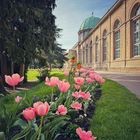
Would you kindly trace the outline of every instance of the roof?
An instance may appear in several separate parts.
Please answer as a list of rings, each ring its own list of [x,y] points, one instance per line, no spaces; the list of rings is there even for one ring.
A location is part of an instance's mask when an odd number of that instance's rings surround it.
[[[100,20],[100,18],[96,17],[94,17],[93,15],[85,19],[81,25],[79,30],[81,31],[82,30],[90,29],[95,28],[98,23]]]

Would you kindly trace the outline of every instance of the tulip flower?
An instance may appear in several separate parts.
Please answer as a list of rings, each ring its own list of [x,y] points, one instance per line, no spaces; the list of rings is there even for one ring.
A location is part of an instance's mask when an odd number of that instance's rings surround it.
[[[88,71],[84,68],[82,68],[81,67],[80,72],[84,73]]]
[[[80,138],[80,140],[95,140],[97,138],[93,136],[92,137],[92,132],[91,131],[87,131],[87,132],[83,130],[79,127],[79,128],[76,129],[76,132],[77,134]]]
[[[85,78],[86,77],[86,73],[85,72],[81,74],[81,77]]]
[[[76,84],[81,85],[85,84],[84,83],[84,78],[79,77],[75,77],[77,78],[74,78]]]
[[[51,87],[53,87],[57,85],[59,81],[58,77],[51,77],[50,79],[47,77],[46,76],[45,83],[45,84]]]
[[[56,113],[58,115],[66,115],[67,113],[67,108],[63,105],[59,105],[57,110]]]
[[[75,92],[71,94],[73,95],[72,96],[76,98],[77,99],[79,99],[81,97],[79,93],[80,92]]]
[[[24,78],[25,77],[20,77],[20,75],[16,73],[16,74],[11,75],[13,76],[5,75],[5,82],[9,85],[13,87],[13,90],[17,84],[18,85],[21,81],[22,82]]]
[[[28,121],[33,120],[35,117],[35,109],[30,107],[31,108],[28,108],[24,110],[23,109],[23,114],[24,118]]]
[[[76,61],[77,61],[75,57],[72,57],[69,61],[72,63],[76,63]]]
[[[71,104],[71,108],[75,109],[76,110],[81,110],[82,108],[82,104],[78,102],[74,102],[76,103]]]
[[[95,74],[95,77],[94,77],[97,82],[101,84],[103,84],[105,81],[101,75],[97,74]]]
[[[90,73],[89,76],[91,79],[94,79],[95,75],[94,73]]]
[[[77,69],[81,69],[82,66],[81,63],[78,63],[77,65]]]
[[[69,76],[69,71],[64,71],[64,75],[67,76]]]
[[[75,76],[78,77],[79,76],[79,72],[75,72]]]
[[[35,109],[36,114],[40,116],[44,116],[48,114],[50,107],[48,103],[47,102],[43,103],[44,102],[37,102],[33,104],[33,106]]]
[[[80,86],[75,84],[75,86],[74,84],[75,89],[79,90],[80,88]]]
[[[68,91],[70,87],[70,86],[69,82],[61,81],[58,82],[58,87],[60,91],[64,93]]]
[[[87,83],[89,84],[95,81],[93,80],[95,79],[88,78],[86,78]]]
[[[90,74],[94,74],[95,72],[92,70],[89,71]]]
[[[22,97],[18,96],[15,98],[15,102],[18,103],[23,99]]]
[[[89,92],[85,93],[84,92],[80,92],[80,96],[85,100],[90,100],[91,98],[91,94]]]

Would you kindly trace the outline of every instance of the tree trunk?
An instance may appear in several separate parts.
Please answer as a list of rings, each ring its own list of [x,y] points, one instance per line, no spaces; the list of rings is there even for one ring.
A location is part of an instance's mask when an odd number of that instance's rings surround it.
[[[24,76],[25,66],[24,64],[20,64],[20,71],[19,72],[20,76]]]

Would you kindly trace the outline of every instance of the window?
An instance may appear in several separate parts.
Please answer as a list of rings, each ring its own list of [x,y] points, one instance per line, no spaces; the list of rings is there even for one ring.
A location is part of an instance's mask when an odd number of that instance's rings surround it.
[[[99,57],[98,50],[98,37],[96,37],[95,44],[95,62],[98,62],[98,55]]]
[[[91,40],[90,47],[90,63],[92,63],[92,42]]]
[[[87,44],[86,51],[86,64],[88,64],[88,46]]]
[[[132,23],[131,24],[133,37],[132,38],[132,56],[140,56],[140,4],[136,4],[138,5],[135,5],[132,11]]]
[[[120,21],[118,20],[116,20],[114,26],[114,59],[120,58]]]
[[[107,32],[108,31],[104,30],[103,35],[103,53],[102,51],[103,57],[103,61],[104,63],[107,59]]]

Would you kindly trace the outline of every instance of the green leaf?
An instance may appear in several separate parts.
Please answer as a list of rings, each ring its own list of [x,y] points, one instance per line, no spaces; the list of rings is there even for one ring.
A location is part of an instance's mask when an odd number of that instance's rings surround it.
[[[5,136],[4,132],[0,132],[0,140],[5,140]]]
[[[43,134],[41,134],[41,140],[45,140],[45,135]]]
[[[53,138],[55,134],[55,131],[56,133],[58,129],[67,123],[69,119],[68,116],[57,116],[59,117],[54,117],[52,121],[51,119],[51,122],[45,123],[47,124],[43,126],[42,132],[46,134],[46,139],[53,139]]]
[[[24,121],[21,119],[19,119],[12,125],[15,126],[19,125],[22,129],[26,129],[26,128],[28,124]]]
[[[27,127],[25,127],[27,128],[23,130],[12,138],[11,140],[21,140],[19,139],[23,138],[30,133],[31,127],[32,127],[31,122],[29,122]]]

